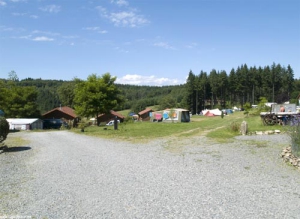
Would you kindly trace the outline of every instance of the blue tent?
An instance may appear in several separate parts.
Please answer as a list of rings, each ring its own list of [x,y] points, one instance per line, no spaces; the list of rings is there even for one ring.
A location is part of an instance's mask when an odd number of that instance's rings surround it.
[[[133,112],[132,112],[128,114],[130,115],[128,116],[133,116],[137,114]]]
[[[233,110],[231,109],[226,109],[226,113],[228,114],[232,114],[233,112]]]

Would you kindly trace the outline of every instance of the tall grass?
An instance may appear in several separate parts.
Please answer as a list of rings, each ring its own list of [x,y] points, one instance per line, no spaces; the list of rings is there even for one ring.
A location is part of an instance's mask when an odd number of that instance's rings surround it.
[[[300,157],[300,116],[294,116],[291,121],[291,126],[289,128],[288,132],[291,138],[291,145],[292,152],[295,156]]]

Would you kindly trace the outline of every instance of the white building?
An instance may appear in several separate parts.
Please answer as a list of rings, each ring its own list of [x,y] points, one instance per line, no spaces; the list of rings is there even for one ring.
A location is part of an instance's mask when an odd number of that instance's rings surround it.
[[[35,118],[31,119],[21,118],[8,118],[10,119],[6,119],[9,124],[9,129],[12,130],[30,130],[39,129],[43,129],[43,122],[41,119]]]

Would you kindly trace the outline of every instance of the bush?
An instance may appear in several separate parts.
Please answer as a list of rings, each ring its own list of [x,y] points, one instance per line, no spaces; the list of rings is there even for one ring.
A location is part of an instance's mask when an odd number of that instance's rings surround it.
[[[0,117],[0,143],[1,143],[6,139],[9,132],[9,125],[7,121],[4,117]]]
[[[229,126],[229,130],[232,132],[239,132],[240,128],[240,124],[238,122],[234,121],[235,122],[231,122]]]
[[[300,117],[294,116],[292,120],[291,121],[291,125],[288,132],[291,138],[291,141],[292,147],[291,147],[293,155],[299,157],[300,157]]]

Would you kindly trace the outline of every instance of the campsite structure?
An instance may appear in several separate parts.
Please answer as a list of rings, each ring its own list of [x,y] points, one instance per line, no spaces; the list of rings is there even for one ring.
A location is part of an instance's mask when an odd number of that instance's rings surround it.
[[[154,112],[152,112],[150,113],[151,121],[156,122],[154,121],[163,122],[176,122],[174,123],[183,122],[190,122],[190,115],[189,110],[178,108],[174,108],[176,109],[166,109],[162,111]]]
[[[112,110],[111,109],[109,113],[102,114],[97,117],[97,125],[100,125],[100,123],[105,123],[105,124],[112,120],[114,120],[117,116],[117,120],[118,120],[122,123],[124,121],[125,117],[121,114]]]
[[[270,112],[262,112],[261,111],[260,116],[264,125],[271,125],[280,124],[284,125],[290,121],[291,121],[292,118],[296,116],[300,116],[300,115],[297,111],[296,106],[296,104],[272,104],[271,107]]]
[[[150,119],[150,113],[151,113],[154,111],[150,108],[146,108],[146,109],[138,113],[139,119],[143,121],[149,121]]]
[[[9,124],[9,129],[12,130],[30,130],[39,129],[43,129],[43,122],[41,119],[35,118],[27,119],[29,118],[9,118],[7,119],[6,119]]]

